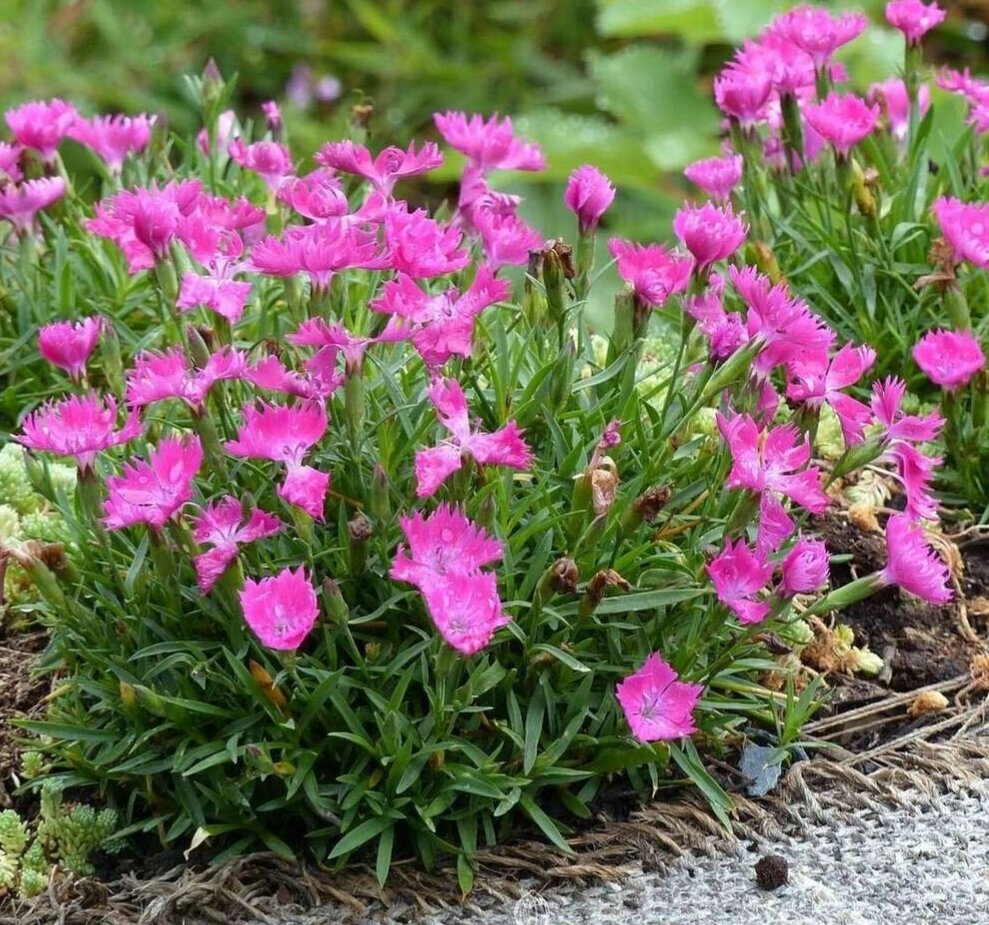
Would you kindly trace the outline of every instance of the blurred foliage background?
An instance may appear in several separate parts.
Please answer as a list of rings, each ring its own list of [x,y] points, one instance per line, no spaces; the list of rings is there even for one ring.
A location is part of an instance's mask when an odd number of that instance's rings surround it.
[[[260,118],[258,103],[271,98],[282,104],[295,154],[313,151],[323,141],[347,135],[353,105],[371,101],[370,145],[405,144],[415,134],[432,133],[431,113],[448,108],[513,115],[521,131],[543,144],[551,167],[545,176],[510,179],[527,183],[527,218],[548,232],[568,227],[559,207],[560,183],[575,165],[592,161],[612,177],[622,192],[609,219],[612,230],[641,239],[655,238],[689,190],[679,171],[689,161],[718,152],[718,117],[710,97],[710,81],[736,45],[793,2],[782,0],[437,0],[177,0],[169,3],[126,0],[0,0],[0,104],[5,108],[31,98],[63,96],[87,111],[160,112],[182,133],[196,129],[197,117],[182,76],[200,72],[211,55],[225,75],[238,74],[237,108],[242,117]],[[881,28],[883,0],[851,0],[824,5],[865,8],[877,25],[850,48],[847,62],[857,84],[865,85],[896,72],[902,58],[902,38]],[[953,15],[927,48],[940,60],[981,65],[989,16],[988,2],[949,3]]]

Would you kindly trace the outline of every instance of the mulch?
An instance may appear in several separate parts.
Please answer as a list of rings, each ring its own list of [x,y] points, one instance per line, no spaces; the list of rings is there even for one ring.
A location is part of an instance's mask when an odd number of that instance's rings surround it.
[[[931,799],[944,791],[980,788],[989,777],[989,723],[986,687],[973,680],[973,665],[989,654],[989,545],[981,534],[969,534],[948,544],[955,563],[956,600],[944,607],[933,607],[889,589],[840,613],[840,621],[854,629],[856,645],[868,645],[886,664],[879,678],[833,674],[827,678],[832,691],[827,704],[805,728],[803,739],[821,747],[807,760],[793,763],[771,796],[752,800],[743,793],[746,782],[732,764],[711,759],[712,772],[734,797],[733,833],[727,834],[695,791],[685,790],[643,806],[618,789],[604,793],[594,819],[569,839],[572,856],[522,832],[515,841],[478,854],[473,904],[512,903],[527,892],[544,886],[620,880],[639,867],[658,868],[685,852],[718,853],[730,839],[766,840],[837,815]],[[293,864],[265,852],[219,864],[187,863],[179,852],[165,852],[127,869],[118,867],[104,877],[77,878],[61,873],[52,879],[48,893],[29,903],[0,904],[0,925],[193,925],[285,922],[285,913],[329,905],[333,922],[360,922],[380,915],[399,923],[463,907],[454,869],[427,872],[413,861],[396,861],[386,890],[379,889],[372,869],[355,865],[341,873],[313,864]],[[0,805],[10,805],[11,797],[3,787],[17,767],[18,732],[7,720],[43,711],[48,686],[32,676],[32,665],[46,638],[34,631],[0,639]],[[840,511],[818,523],[833,554],[848,553],[851,561],[836,568],[838,581],[882,567],[886,556],[883,537],[852,525]],[[942,694],[948,705],[930,714],[909,714],[918,694]]]

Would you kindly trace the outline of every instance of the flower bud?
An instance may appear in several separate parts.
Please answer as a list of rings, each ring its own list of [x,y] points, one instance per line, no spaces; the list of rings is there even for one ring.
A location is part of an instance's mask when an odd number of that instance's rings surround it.
[[[372,472],[370,495],[370,511],[374,522],[380,525],[387,525],[391,520],[391,509],[389,493],[389,479],[383,466],[379,463],[375,463]]]
[[[326,611],[335,622],[342,625],[348,621],[350,613],[348,605],[343,597],[338,584],[333,579],[325,578],[322,584],[323,593]]]
[[[352,578],[364,573],[366,566],[368,543],[374,533],[374,524],[363,512],[359,512],[356,516],[349,521],[347,525],[350,559],[349,563]]]
[[[578,217],[579,232],[583,237],[596,229],[601,217],[613,202],[616,192],[608,177],[592,165],[584,165],[577,168],[570,174],[564,196],[565,205]]]

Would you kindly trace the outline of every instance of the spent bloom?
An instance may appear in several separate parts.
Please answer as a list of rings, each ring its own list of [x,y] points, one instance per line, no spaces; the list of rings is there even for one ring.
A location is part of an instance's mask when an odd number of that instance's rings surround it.
[[[829,556],[823,540],[801,537],[793,547],[784,560],[782,566],[782,591],[784,595],[791,596],[798,593],[808,593],[818,590],[829,581]]]
[[[942,23],[946,16],[946,11],[935,2],[926,4],[918,0],[892,0],[886,5],[885,12],[886,19],[889,24],[903,33],[909,45],[917,45],[926,33]]]
[[[940,330],[928,332],[913,348],[913,356],[918,365],[932,382],[950,391],[965,385],[976,373],[985,367],[986,359],[978,340],[970,331],[954,331]]]
[[[616,194],[616,190],[606,175],[592,165],[584,165],[577,168],[570,174],[564,196],[565,205],[577,216],[580,234],[586,234],[596,229],[601,217],[610,206]]]
[[[487,120],[477,113],[469,117],[463,112],[449,111],[433,115],[436,126],[447,143],[468,158],[470,164],[486,171],[499,169],[510,170],[542,171],[546,165],[538,145],[526,142],[515,135],[512,120],[508,117],[501,119],[495,114]]]
[[[239,430],[237,439],[226,443],[227,452],[235,456],[266,459],[285,463],[287,471],[286,478],[276,491],[281,497],[301,508],[317,520],[322,520],[324,503],[330,480],[330,475],[303,464],[302,459],[311,448],[322,439],[327,427],[326,411],[319,402],[307,401],[290,407],[269,405],[247,406],[244,410],[244,421]]]
[[[141,433],[141,424],[136,412],[131,413],[121,429],[117,430],[117,404],[111,396],[102,399],[94,393],[84,396],[71,396],[56,402],[50,402],[26,417],[22,424],[22,433],[15,438],[26,447],[74,457],[80,470],[92,469],[97,453],[106,449],[129,442]]]
[[[193,480],[202,462],[203,450],[198,436],[190,435],[184,439],[174,437],[166,438],[155,448],[149,451],[148,460],[133,461],[125,465],[121,474],[107,479],[108,493],[104,503],[104,524],[113,531],[138,523],[144,523],[158,530],[191,498]]]
[[[104,320],[101,316],[92,316],[77,322],[55,322],[44,326],[39,330],[38,345],[42,356],[50,363],[67,371],[72,379],[78,381],[81,377],[87,362],[103,330]]]
[[[260,509],[254,509],[245,522],[243,504],[235,497],[227,496],[218,501],[210,502],[193,521],[193,535],[198,544],[210,544],[212,548],[194,557],[198,585],[203,593],[208,593],[236,556],[241,545],[270,536],[280,531],[284,525],[279,518]]]
[[[745,240],[748,227],[734,213],[729,203],[722,208],[708,202],[699,207],[686,205],[676,213],[673,223],[673,230],[694,257],[699,276],[713,263],[731,256]]]
[[[684,176],[717,202],[722,203],[729,201],[732,192],[741,180],[743,165],[743,155],[729,153],[722,157],[713,157],[693,162],[684,169]]]
[[[69,137],[94,151],[105,163],[111,174],[119,175],[124,161],[128,154],[142,151],[148,145],[155,119],[144,114],[130,117],[121,114],[111,115],[99,115],[88,119],[80,117],[73,122],[68,132]]]
[[[772,576],[773,565],[748,548],[744,540],[740,539],[733,544],[729,540],[722,551],[707,564],[706,568],[719,600],[733,612],[744,625],[762,622],[770,612],[769,604],[756,598]]]
[[[472,655],[488,644],[496,631],[509,622],[498,597],[495,574],[482,571],[483,567],[502,558],[502,545],[457,510],[443,503],[432,514],[424,516],[421,512],[398,519],[409,546],[400,545],[389,573],[393,579],[414,584],[422,594],[433,622],[446,642],[463,654]]]
[[[66,135],[79,115],[74,106],[59,99],[53,99],[49,101],[32,101],[7,111],[5,117],[8,125],[16,141],[22,146],[36,150],[45,162],[51,162],[61,141]]]
[[[862,99],[854,94],[839,94],[832,91],[823,102],[815,104],[808,104],[803,107],[804,117],[809,125],[826,141],[831,143],[840,158],[847,158],[852,147],[860,142],[872,132],[876,125],[880,114],[880,108],[878,104],[869,105]]]
[[[906,514],[895,514],[890,517],[886,525],[886,535],[888,554],[887,566],[879,573],[879,583],[887,585],[894,584],[930,603],[941,605],[950,600],[953,594],[948,586],[950,574],[948,567],[937,553],[930,547],[922,527],[913,523]]]
[[[509,421],[506,426],[492,433],[471,429],[465,394],[456,380],[437,377],[429,387],[428,394],[441,422],[451,433],[451,437],[438,446],[418,451],[415,458],[418,497],[431,497],[447,477],[462,468],[465,457],[473,458],[479,465],[503,465],[517,469],[527,469],[533,456],[522,438],[522,432],[514,421]]]
[[[294,570],[288,567],[277,574],[257,581],[247,578],[239,597],[245,621],[264,646],[273,650],[294,651],[301,645],[315,624],[318,617],[318,605],[315,589],[302,566]]]
[[[656,652],[649,656],[639,670],[627,677],[617,685],[616,695],[635,738],[642,742],[667,741],[689,736],[697,731],[691,715],[703,690],[703,685],[679,681],[677,672]]]
[[[616,260],[618,274],[633,290],[637,298],[650,305],[662,306],[670,296],[687,288],[694,263],[691,257],[667,250],[660,244],[642,245],[612,237],[609,241],[609,251]]]

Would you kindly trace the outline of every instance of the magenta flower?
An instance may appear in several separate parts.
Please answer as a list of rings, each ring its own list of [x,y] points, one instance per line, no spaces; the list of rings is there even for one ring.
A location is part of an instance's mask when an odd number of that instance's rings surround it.
[[[23,178],[20,162],[24,150],[19,144],[0,141],[0,187],[9,183],[20,183]]]
[[[697,186],[718,203],[727,203],[742,177],[743,155],[730,153],[722,157],[714,157],[697,161],[687,166],[683,172],[686,178]]]
[[[148,461],[137,460],[124,465],[122,475],[107,478],[108,494],[104,502],[104,523],[108,529],[117,530],[138,523],[144,523],[155,529],[160,529],[191,497],[193,480],[202,463],[203,451],[198,436],[192,435],[182,439],[173,437],[162,440],[158,447],[149,451]]]
[[[20,145],[37,150],[47,164],[53,161],[57,148],[78,116],[74,106],[59,99],[53,99],[49,101],[32,101],[7,111],[5,115],[7,123],[15,139]]]
[[[318,617],[318,605],[315,589],[301,565],[294,571],[288,567],[277,574],[257,581],[246,579],[244,587],[238,594],[246,622],[264,646],[274,650],[294,651],[301,645],[314,626]]]
[[[894,584],[932,604],[943,605],[951,599],[952,592],[948,585],[950,574],[949,568],[935,551],[930,548],[922,528],[911,522],[907,514],[895,514],[888,519],[886,526],[888,561],[886,566],[879,574],[880,583],[887,585]]]
[[[261,102],[260,107],[265,119],[268,130],[276,135],[281,132],[283,125],[282,115],[279,107],[276,101],[272,100]]]
[[[468,290],[461,294],[455,287],[435,295],[426,294],[409,276],[401,274],[395,279],[386,283],[377,299],[370,302],[371,309],[393,316],[387,327],[399,330],[408,330],[413,344],[427,365],[433,368],[440,366],[453,355],[467,357],[471,355],[473,330],[476,317],[491,304],[508,299],[510,286],[507,281],[496,278],[488,266],[480,265]]]
[[[989,268],[989,203],[964,203],[952,197],[941,197],[933,203],[932,210],[940,226],[943,235],[950,245],[957,261],[967,261],[980,268]]]
[[[929,31],[942,23],[946,17],[946,11],[935,2],[926,4],[918,0],[892,0],[886,5],[885,12],[886,19],[889,24],[903,33],[909,45],[918,45],[922,37]]]
[[[609,251],[616,260],[618,274],[633,290],[636,297],[643,302],[655,306],[661,306],[675,293],[684,291],[688,286],[694,263],[691,257],[666,250],[661,244],[641,245],[613,237],[609,242]]]
[[[870,104],[879,104],[885,117],[892,135],[900,142],[904,141],[908,130],[910,102],[906,86],[902,78],[892,77],[884,81],[870,85],[867,99]],[[918,106],[921,117],[926,114],[930,106],[930,87],[925,83],[918,88]]]
[[[9,184],[0,188],[0,219],[8,219],[20,232],[29,232],[32,228],[36,214],[64,196],[66,190],[65,181],[60,177],[52,177],[28,180],[19,185]]]
[[[349,204],[346,196],[342,189],[339,177],[331,170],[321,168],[311,172],[303,177],[287,177],[280,183],[276,197],[303,216],[317,222],[330,218],[338,218],[349,213]]]
[[[772,84],[766,72],[753,73],[741,67],[730,65],[715,78],[713,88],[716,103],[723,113],[737,121],[744,130],[750,131],[764,118],[764,109],[772,90]]]
[[[649,656],[639,670],[625,678],[616,688],[616,695],[635,738],[644,743],[656,741],[669,741],[692,735],[697,730],[692,715],[703,689],[703,685],[679,681],[677,672],[656,652]]]
[[[38,343],[41,354],[48,362],[67,371],[74,381],[79,381],[85,369],[86,363],[101,335],[104,325],[104,319],[99,316],[92,316],[75,323],[69,322],[56,322],[44,326],[39,330]]]
[[[542,236],[513,212],[505,212],[475,205],[471,213],[472,224],[480,236],[488,266],[495,271],[506,265],[524,265],[528,263],[530,253],[542,248],[544,242]]]
[[[837,49],[853,40],[864,31],[869,21],[862,13],[845,12],[835,18],[828,10],[818,7],[802,6],[784,13],[773,20],[769,27],[771,31],[809,55],[816,69],[823,68]]]
[[[950,391],[963,386],[979,371],[985,367],[986,359],[978,340],[970,331],[940,331],[929,331],[913,348],[913,356],[918,365],[932,382]]]
[[[239,137],[230,141],[228,145],[228,153],[231,159],[243,168],[258,174],[270,189],[275,190],[283,178],[293,173],[293,166],[290,153],[284,145],[273,141],[259,141],[246,145]]]
[[[409,212],[405,202],[393,203],[385,215],[383,224],[387,266],[394,270],[416,278],[428,278],[453,272],[462,268],[470,262],[470,256],[466,250],[460,249],[462,235],[459,229],[452,227],[445,228],[432,218],[422,209]]]
[[[502,545],[487,535],[484,529],[473,524],[458,510],[443,504],[433,513],[425,517],[419,512],[399,520],[409,546],[408,556],[404,545],[400,545],[389,573],[393,579],[414,584],[423,596],[432,619],[444,640],[454,648],[467,655],[474,654],[489,643],[497,629],[507,624],[509,619],[502,609],[494,574],[481,571],[484,566],[502,558]]]
[[[197,307],[207,308],[216,314],[227,319],[231,324],[238,322],[243,315],[244,309],[251,290],[250,282],[190,273],[184,274],[176,304],[180,312],[185,312]]]
[[[822,540],[801,537],[794,546],[784,560],[782,566],[782,591],[785,596],[816,591],[829,582],[829,558],[826,545]]]
[[[838,94],[832,91],[825,100],[817,104],[806,104],[802,110],[806,121],[821,137],[832,144],[839,158],[847,158],[851,148],[860,142],[872,132],[876,125],[880,112],[878,104],[869,105],[859,97],[853,94]]]
[[[155,119],[143,114],[131,117],[119,114],[110,116],[97,116],[87,119],[80,117],[75,119],[67,133],[69,137],[94,151],[105,163],[111,174],[119,175],[124,161],[128,154],[142,151],[148,144]]]
[[[284,524],[277,517],[259,509],[253,510],[245,523],[242,502],[231,496],[226,496],[218,501],[209,503],[193,521],[193,535],[198,544],[210,544],[213,548],[194,557],[198,585],[203,594],[207,594],[236,556],[241,545],[276,534],[283,528]]]
[[[706,568],[719,601],[735,613],[741,623],[748,625],[761,622],[770,612],[769,603],[755,599],[772,576],[774,566],[751,551],[742,538],[733,545],[729,540],[722,551],[707,564]]]
[[[699,207],[684,206],[674,215],[673,230],[696,260],[696,270],[699,276],[713,263],[732,256],[745,239],[748,227],[734,215],[731,205],[727,204],[722,208],[708,202]]]
[[[319,400],[327,398],[345,383],[344,374],[333,372],[325,376],[322,369],[310,370],[305,375],[286,368],[276,356],[268,355],[259,360],[256,364],[245,371],[244,378],[259,388],[304,398]]]
[[[856,383],[875,361],[876,353],[870,346],[856,347],[850,343],[843,346],[825,367],[813,360],[804,364],[796,357],[789,365],[793,379],[787,389],[787,397],[794,401],[816,409],[825,404],[829,405],[838,417],[846,445],[862,443],[864,427],[871,419],[871,411],[866,405],[841,391]]]
[[[311,448],[322,439],[327,427],[326,411],[318,402],[304,402],[291,407],[267,405],[260,403],[258,407],[248,406],[244,408],[244,421],[239,430],[237,440],[227,442],[226,449],[231,455],[272,460],[284,463],[287,471],[285,480],[277,489],[279,496],[302,509],[315,519],[322,520],[326,493],[329,487],[330,475],[303,464],[302,459]]]
[[[390,196],[396,183],[401,179],[429,172],[442,165],[443,157],[435,143],[426,142],[417,153],[413,142],[406,151],[393,146],[385,148],[373,159],[368,149],[349,140],[325,144],[314,158],[317,163],[325,167],[361,176],[370,181],[373,187],[386,196]]]
[[[809,434],[801,437],[796,427],[790,423],[761,432],[748,414],[739,414],[729,418],[718,413],[718,426],[732,454],[733,464],[726,483],[727,488],[744,488],[759,493],[770,491],[778,492],[815,514],[823,513],[830,503],[820,484],[820,470],[816,467],[804,468],[810,459],[811,451]]]
[[[126,400],[130,407],[141,407],[170,398],[180,398],[196,411],[202,410],[208,392],[218,380],[245,378],[247,362],[239,351],[226,347],[212,354],[202,371],[190,368],[182,346],[176,346],[163,353],[143,351],[134,358],[134,367],[127,373]]]
[[[496,169],[538,171],[545,169],[545,162],[538,145],[525,142],[515,136],[512,121],[507,117],[501,121],[496,114],[486,121],[479,115],[475,114],[468,118],[464,112],[434,113],[434,123],[446,142],[466,156],[471,164],[483,170],[492,170]]]
[[[577,216],[580,234],[586,234],[596,229],[603,214],[610,206],[616,194],[616,190],[606,175],[592,165],[584,165],[577,168],[570,174],[564,196],[565,205]]]
[[[86,396],[71,396],[56,402],[50,402],[26,417],[22,424],[22,434],[14,438],[28,448],[74,457],[80,469],[91,470],[98,452],[129,442],[141,433],[141,422],[136,412],[132,412],[121,429],[117,430],[117,405],[111,396],[102,399],[94,393]]]
[[[531,465],[532,457],[531,451],[522,438],[522,432],[513,420],[496,432],[488,433],[471,429],[468,417],[468,408],[462,388],[455,380],[438,377],[429,385],[428,394],[442,423],[453,435],[438,446],[417,452],[415,459],[418,497],[431,497],[447,477],[462,468],[465,456],[472,457],[479,465],[502,465],[523,471]]]
[[[317,224],[303,227],[290,226],[281,237],[269,236],[255,244],[252,250],[249,269],[275,276],[293,276],[302,272],[306,273],[314,289],[327,289],[334,274],[348,268],[381,268],[384,264],[374,234],[356,227],[351,223],[338,219],[328,219]]]

